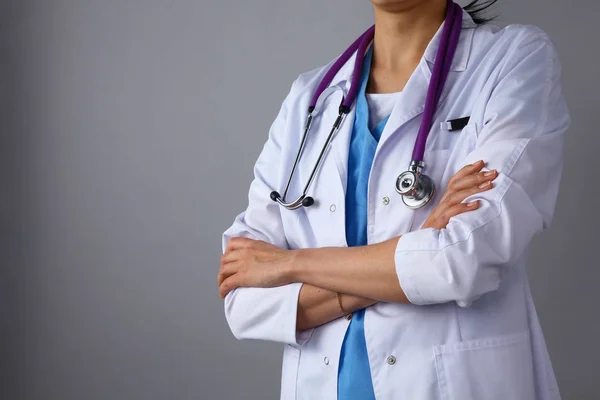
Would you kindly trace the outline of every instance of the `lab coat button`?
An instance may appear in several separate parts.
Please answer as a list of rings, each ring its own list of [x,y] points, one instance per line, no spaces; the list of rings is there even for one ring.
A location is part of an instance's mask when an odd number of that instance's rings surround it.
[[[390,365],[394,365],[396,361],[396,358],[393,356],[388,356],[386,362]]]
[[[390,202],[390,198],[386,196],[386,197],[383,198],[383,203],[384,205],[388,205]]]
[[[331,212],[335,212],[336,210],[336,206],[335,204],[331,204],[330,209]]]
[[[329,365],[329,361],[328,357],[324,357],[324,363],[325,365]]]

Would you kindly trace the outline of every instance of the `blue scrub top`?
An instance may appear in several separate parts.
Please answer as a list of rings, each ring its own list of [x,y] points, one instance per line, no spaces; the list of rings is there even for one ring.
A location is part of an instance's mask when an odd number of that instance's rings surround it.
[[[349,247],[367,245],[367,196],[369,176],[376,148],[389,116],[384,119],[371,131],[369,127],[369,112],[365,92],[369,76],[372,57],[372,46],[364,58],[359,90],[356,102],[355,118],[349,150],[347,190],[345,199],[346,207],[346,239]],[[338,375],[338,400],[375,400],[364,333],[364,309],[354,313],[345,336],[341,351]]]

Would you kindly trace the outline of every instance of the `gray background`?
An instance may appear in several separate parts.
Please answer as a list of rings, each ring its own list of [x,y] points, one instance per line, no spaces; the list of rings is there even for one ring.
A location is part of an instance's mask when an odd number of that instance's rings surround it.
[[[0,0],[0,399],[276,399],[279,391],[280,345],[257,342],[236,342],[227,327],[216,288],[221,233],[245,206],[253,165],[280,104],[296,74],[326,63],[372,22],[371,7],[367,0],[298,1],[266,0],[241,1],[155,0]],[[553,228],[536,239],[529,258],[533,291],[564,399],[598,399],[600,386],[598,234],[598,182],[600,138],[598,134],[599,85],[598,2],[593,0],[501,0],[494,10],[502,14],[498,23],[516,22],[535,24],[549,32],[560,53],[564,69],[564,88],[574,118],[567,145],[563,183]]]

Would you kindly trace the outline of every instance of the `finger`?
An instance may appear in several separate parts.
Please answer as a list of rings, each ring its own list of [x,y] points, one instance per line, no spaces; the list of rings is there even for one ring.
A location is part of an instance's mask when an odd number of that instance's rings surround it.
[[[483,171],[463,177],[454,181],[451,190],[454,192],[478,186],[486,182],[495,180],[498,176],[498,173],[495,169],[490,171]]]
[[[461,203],[453,206],[447,209],[444,213],[444,226],[448,224],[448,223],[451,218],[464,213],[475,210],[479,207],[479,200],[475,200],[467,203]]]
[[[223,274],[222,267],[219,271],[217,279],[217,285],[220,286],[225,279],[224,272]]]
[[[446,227],[450,219],[455,216],[468,211],[477,209],[479,205],[478,200],[470,203],[463,203],[452,206],[440,211],[434,219],[431,224],[431,226],[437,229],[441,229]]]
[[[228,278],[238,272],[238,268],[237,264],[233,263],[228,263],[230,264],[223,265],[220,269],[218,275],[218,284],[219,286]]]
[[[455,181],[471,174],[479,172],[483,168],[485,164],[482,159],[472,164],[467,165],[459,170],[456,174],[453,175],[449,181],[449,185]]]
[[[237,288],[241,286],[239,281],[239,279],[237,274],[228,278],[224,281],[223,281],[219,287],[219,293],[221,297],[221,298],[225,298],[228,293]]]
[[[227,251],[231,251],[236,249],[243,248],[250,246],[253,241],[252,239],[241,237],[233,237],[229,242],[227,247]]]
[[[265,241],[247,238],[243,238],[239,237],[241,238],[234,238],[236,239],[231,245],[231,250],[242,249],[253,249],[258,248],[263,245],[267,243]]]
[[[217,285],[220,286],[225,279],[225,276],[223,272],[222,267],[219,271],[217,279]]]
[[[489,190],[494,187],[494,183],[488,180],[481,184],[477,186],[473,186],[463,190],[457,192],[451,193],[447,196],[445,203],[447,207],[450,207],[461,203],[468,197],[474,194],[484,192]]]
[[[221,256],[221,264],[224,265],[239,260],[243,255],[244,249],[233,249],[228,251]]]

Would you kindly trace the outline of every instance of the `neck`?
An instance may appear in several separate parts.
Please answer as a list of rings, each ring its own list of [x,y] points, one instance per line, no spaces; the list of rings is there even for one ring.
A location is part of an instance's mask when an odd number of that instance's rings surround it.
[[[424,53],[427,46],[445,19],[447,0],[417,0],[411,5],[389,6],[379,5],[374,1],[375,33],[373,51],[372,69],[388,71],[394,73],[417,65]]]

